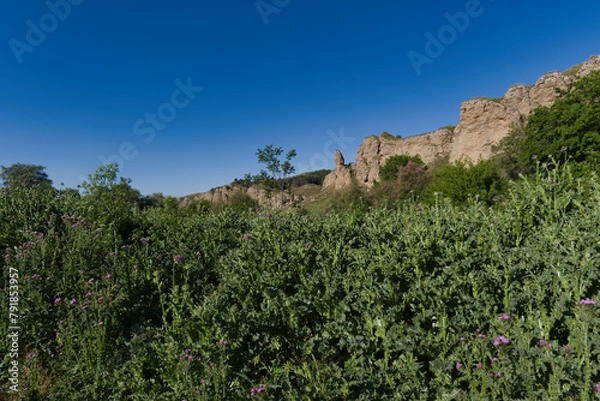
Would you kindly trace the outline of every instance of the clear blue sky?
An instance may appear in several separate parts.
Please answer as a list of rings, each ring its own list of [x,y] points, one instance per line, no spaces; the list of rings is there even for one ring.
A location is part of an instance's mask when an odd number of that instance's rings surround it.
[[[73,188],[112,155],[125,154],[120,172],[143,194],[158,192],[178,196],[206,190],[260,170],[255,152],[269,143],[299,152],[295,161],[299,171],[333,167],[333,150],[339,147],[350,162],[364,137],[384,131],[407,136],[458,123],[460,102],[476,96],[500,97],[514,83],[532,84],[543,72],[563,70],[600,52],[600,4],[596,1],[559,2],[510,0],[448,1],[407,2],[386,0],[361,1],[263,0],[262,16],[253,0],[208,1],[200,0],[143,1],[87,0],[19,0],[5,6],[0,16],[0,165],[8,166],[16,162],[43,165],[56,187],[62,182]],[[436,37],[441,31],[447,44],[443,50],[430,48],[428,64],[421,64],[419,76],[408,57],[410,50],[426,56],[427,31]],[[469,21],[458,19],[460,31],[449,29],[446,15],[466,11]],[[190,82],[195,92],[179,90]],[[342,133],[345,140],[332,144]]]

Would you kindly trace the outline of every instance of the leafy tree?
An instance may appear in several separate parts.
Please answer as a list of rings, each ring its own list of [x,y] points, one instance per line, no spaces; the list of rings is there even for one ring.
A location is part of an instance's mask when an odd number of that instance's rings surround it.
[[[109,164],[98,167],[94,173],[88,176],[88,181],[83,182],[82,185],[84,195],[83,200],[86,209],[86,213],[89,217],[99,221],[107,226],[111,226],[123,236],[128,237],[135,227],[134,220],[134,210],[143,206],[142,198],[140,192],[132,188],[130,179],[119,177],[119,168],[117,164]]]
[[[523,143],[525,139],[525,127],[523,123],[519,123],[512,125],[508,135],[501,140],[498,144],[492,147],[493,157],[490,159],[504,179],[511,180],[517,180],[523,174],[527,174],[532,172],[531,166],[520,162],[523,149]]]
[[[410,161],[418,165],[424,164],[419,156],[399,155],[395,155],[388,158],[386,162],[380,169],[380,177],[382,181],[391,181],[395,180],[398,176],[398,168],[406,166]]]
[[[34,165],[17,163],[8,167],[0,166],[0,177],[3,181],[3,185],[8,188],[41,186],[51,188],[52,182],[45,171],[45,167],[38,165]]]
[[[281,193],[281,202],[283,206],[283,199],[285,187],[284,179],[295,172],[295,167],[291,165],[291,161],[297,154],[294,149],[290,150],[283,161],[280,158],[283,152],[282,147],[273,148],[273,145],[268,145],[263,149],[258,149],[257,154],[259,163],[266,164],[268,173],[261,169],[261,177],[265,177],[275,182],[279,182]]]
[[[575,82],[571,92],[560,91],[560,96],[551,107],[540,107],[529,117],[522,136],[517,132],[503,143],[513,141],[512,151],[516,151],[519,167],[532,169],[536,162],[547,162],[552,159],[560,160],[568,156],[576,165],[575,170],[581,171],[586,165],[597,166],[600,161],[600,71],[595,71]]]

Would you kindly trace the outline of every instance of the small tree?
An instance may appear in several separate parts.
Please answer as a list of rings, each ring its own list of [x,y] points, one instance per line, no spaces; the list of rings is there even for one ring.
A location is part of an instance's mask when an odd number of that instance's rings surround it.
[[[33,165],[17,163],[8,167],[0,166],[0,177],[3,181],[3,185],[8,188],[26,187],[28,188],[42,186],[51,187],[52,183],[45,171],[45,167],[37,165]]]
[[[284,162],[278,157],[283,154],[283,150],[281,147],[273,148],[273,145],[268,145],[263,149],[258,149],[257,154],[259,163],[266,164],[268,173],[261,169],[260,177],[265,177],[275,182],[275,183],[279,182],[281,193],[281,203],[283,207],[283,204],[285,187],[285,183],[284,179],[295,172],[295,167],[291,165],[291,161],[297,154],[294,148],[287,153]]]
[[[398,173],[399,168],[406,166],[410,161],[418,165],[424,164],[419,156],[399,155],[393,155],[388,159],[384,165],[380,167],[380,176],[381,180],[385,181],[389,180],[392,181],[397,179]]]

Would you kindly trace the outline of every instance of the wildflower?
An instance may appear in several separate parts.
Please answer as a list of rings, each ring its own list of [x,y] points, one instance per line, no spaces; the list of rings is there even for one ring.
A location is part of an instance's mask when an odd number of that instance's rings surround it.
[[[504,315],[498,317],[498,320],[503,321],[509,321],[510,319],[510,315],[509,315],[505,313],[506,314],[502,314]]]
[[[227,345],[228,344],[227,340],[221,340],[220,339],[219,344],[223,345]]]
[[[460,341],[465,341],[465,338],[464,337],[460,337]]]
[[[561,151],[566,151],[567,149],[567,147],[565,146],[561,146]]]
[[[536,159],[538,155],[536,154],[532,155],[531,158],[532,160]]]
[[[103,321],[100,321],[98,324],[98,326],[103,326],[104,322],[103,324]]]
[[[61,298],[57,298],[54,300],[54,304],[60,303],[62,299]]]
[[[93,278],[91,278],[88,280],[88,284],[89,282],[90,284],[94,282],[95,279]]]
[[[97,300],[97,302],[102,302],[103,301],[103,297],[99,297]]]
[[[593,300],[589,298],[585,298],[587,299],[583,299],[577,303],[580,305],[596,305],[596,301]]]
[[[269,213],[267,213],[267,217],[270,218],[271,216],[271,214]]]
[[[104,276],[104,278],[108,279],[112,278],[112,275],[110,274],[106,274],[108,275]]]
[[[565,351],[567,352],[571,351],[571,347],[567,345],[566,347],[565,345]]]
[[[547,344],[547,341],[543,339],[540,339],[539,342],[539,346],[543,346]]]
[[[495,347],[499,347],[501,345],[510,343],[510,341],[507,337],[501,336],[500,336],[496,338],[493,343]]]
[[[36,357],[37,355],[34,353],[30,353],[27,355],[27,359],[32,359]]]
[[[191,353],[192,350],[191,349],[187,349],[183,352],[185,352],[185,354],[187,354]]]
[[[464,365],[461,363],[456,363],[456,369],[459,369],[463,367]]]
[[[484,366],[483,365],[482,363],[478,363],[474,366],[476,366],[476,368],[480,369]]]
[[[600,393],[600,383],[594,383],[593,386],[594,391],[598,393]]]
[[[499,359],[496,357],[495,357],[490,361],[495,362],[499,362]]]
[[[85,305],[81,308],[84,310],[88,309],[89,307],[89,305]]]
[[[75,304],[77,301],[74,297],[70,302],[71,305]]]
[[[497,377],[502,377],[502,372],[498,372],[497,375]]]
[[[178,255],[175,256],[175,259],[178,261],[182,261],[183,259],[183,257],[182,256],[178,254]]]
[[[84,297],[85,298],[87,298],[93,295],[92,292],[89,292],[85,294]]]
[[[478,337],[479,338],[483,339],[486,338],[486,335],[482,334],[479,334]]]
[[[244,238],[246,239],[244,240],[248,240],[249,239],[249,235],[246,234]]]
[[[305,248],[309,248],[311,244],[310,243],[306,243],[305,246]]]

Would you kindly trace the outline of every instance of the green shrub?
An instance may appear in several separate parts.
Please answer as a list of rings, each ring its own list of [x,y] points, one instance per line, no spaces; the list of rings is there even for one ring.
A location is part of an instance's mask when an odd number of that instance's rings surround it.
[[[438,199],[449,198],[454,204],[461,205],[465,205],[470,198],[476,197],[481,201],[491,205],[494,201],[494,197],[502,194],[506,189],[506,183],[495,166],[490,160],[486,161],[480,160],[476,163],[458,160],[454,163],[448,163],[438,167],[431,172],[431,180],[424,191],[424,200],[430,204],[437,203]]]
[[[385,164],[380,167],[380,177],[382,181],[387,181],[396,180],[398,173],[398,168],[406,166],[410,161],[418,165],[422,165],[423,163],[421,159],[418,155],[414,156],[404,155],[394,155],[387,159]]]

